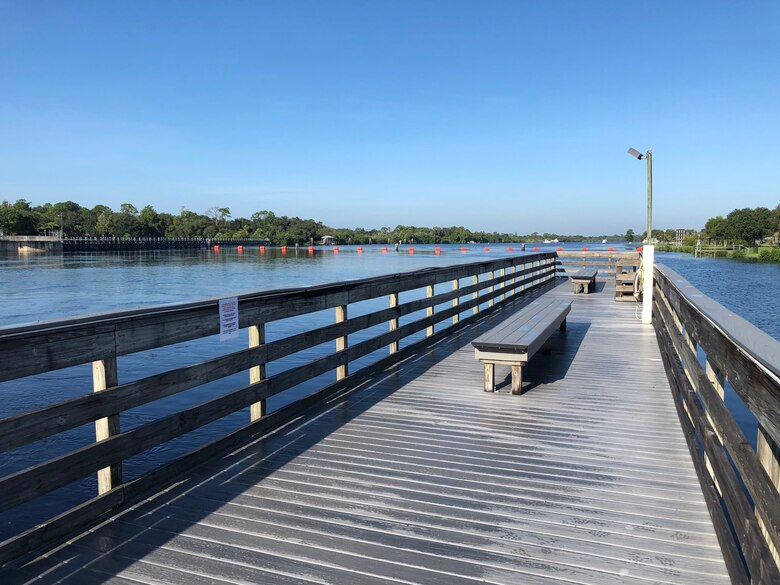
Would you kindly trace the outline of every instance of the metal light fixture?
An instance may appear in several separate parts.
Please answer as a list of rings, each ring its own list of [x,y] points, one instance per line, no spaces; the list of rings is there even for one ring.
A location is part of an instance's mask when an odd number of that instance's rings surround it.
[[[628,148],[628,153],[632,156],[640,160],[645,156],[634,148]]]

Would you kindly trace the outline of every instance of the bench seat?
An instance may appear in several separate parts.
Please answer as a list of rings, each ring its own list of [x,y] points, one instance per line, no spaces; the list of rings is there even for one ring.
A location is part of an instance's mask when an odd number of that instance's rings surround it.
[[[485,367],[484,390],[492,393],[495,389],[495,364],[508,365],[512,367],[512,394],[520,394],[522,383],[522,368],[533,355],[541,348],[548,345],[549,338],[556,328],[566,331],[566,318],[571,308],[571,301],[553,297],[543,297],[534,301],[489,331],[480,336],[471,343],[475,349],[475,356]]]
[[[574,286],[574,294],[581,292],[588,294],[591,286],[595,286],[595,281],[598,270],[597,268],[584,268],[569,276]]]

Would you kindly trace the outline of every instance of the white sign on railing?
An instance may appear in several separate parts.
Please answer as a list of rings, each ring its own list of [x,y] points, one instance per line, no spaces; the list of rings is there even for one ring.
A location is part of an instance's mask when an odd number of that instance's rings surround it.
[[[238,337],[238,305],[237,296],[228,298],[220,299],[219,304],[220,332],[220,341],[224,341]]]

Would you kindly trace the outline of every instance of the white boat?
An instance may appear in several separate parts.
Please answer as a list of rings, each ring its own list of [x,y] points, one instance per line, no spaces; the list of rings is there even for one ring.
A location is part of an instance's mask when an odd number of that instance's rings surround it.
[[[608,243],[606,239],[603,239],[602,242],[602,244],[604,244]]]

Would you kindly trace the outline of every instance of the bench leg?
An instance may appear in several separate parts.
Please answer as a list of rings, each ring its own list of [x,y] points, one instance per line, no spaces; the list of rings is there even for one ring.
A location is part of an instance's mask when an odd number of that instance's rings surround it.
[[[511,365],[511,375],[512,379],[511,388],[511,393],[514,395],[520,395],[522,392],[522,366],[518,365]]]
[[[491,363],[484,363],[484,392],[494,392],[495,388],[495,365]]]
[[[575,282],[574,284],[573,282],[573,292],[574,294],[578,294],[579,293],[582,286],[581,284]]]
[[[560,331],[565,332],[567,328],[567,322],[566,318],[564,318],[560,325]]]
[[[542,347],[542,353],[545,354],[551,354],[552,344],[551,338],[548,338],[544,343]]]
[[[584,290],[584,294],[589,294],[589,291],[590,283],[585,283],[584,285],[583,283]]]

